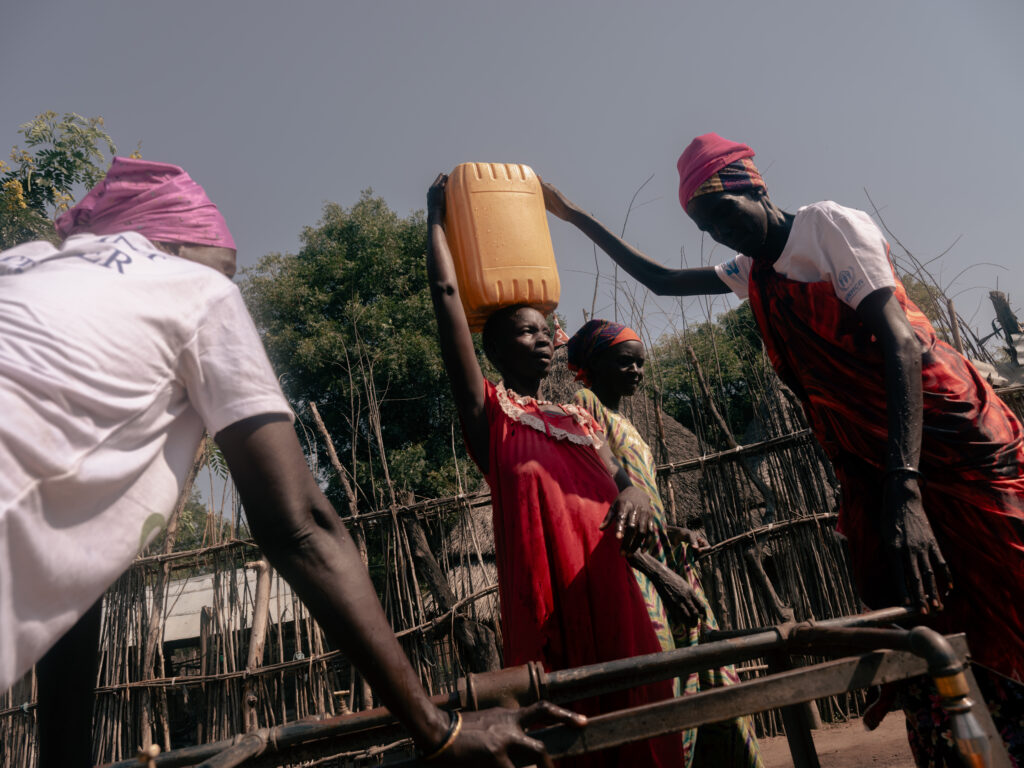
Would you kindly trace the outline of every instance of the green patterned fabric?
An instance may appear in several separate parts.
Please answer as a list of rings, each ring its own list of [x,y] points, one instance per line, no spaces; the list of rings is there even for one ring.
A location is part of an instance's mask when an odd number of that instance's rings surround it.
[[[629,420],[616,411],[605,407],[592,390],[584,388],[576,392],[573,400],[587,409],[603,427],[610,449],[625,469],[634,485],[644,489],[650,495],[655,518],[662,533],[650,553],[687,579],[705,610],[705,618],[699,626],[670,625],[661,597],[647,577],[635,570],[634,574],[647,605],[649,615],[663,650],[697,645],[702,629],[717,630],[718,625],[688,554],[688,548],[684,543],[673,549],[664,534],[666,521],[664,508],[657,485],[654,458],[649,446]],[[697,765],[743,768],[763,768],[756,736],[750,718],[745,717],[701,727],[700,736],[706,743],[699,743],[697,728],[682,732],[687,768],[692,768],[698,754]],[[683,685],[677,678],[675,685],[676,696],[738,683],[738,676],[733,665],[691,674]]]

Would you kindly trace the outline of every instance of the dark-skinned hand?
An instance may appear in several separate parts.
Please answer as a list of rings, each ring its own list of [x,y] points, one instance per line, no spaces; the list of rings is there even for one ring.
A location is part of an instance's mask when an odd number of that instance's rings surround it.
[[[710,549],[710,545],[704,534],[700,531],[678,526],[666,526],[666,533],[670,543],[674,546],[678,546],[684,544],[693,551],[694,556],[699,555]]]
[[[615,535],[621,542],[620,547],[623,554],[629,554],[641,547],[647,548],[652,544],[658,531],[658,527],[652,513],[649,494],[635,486],[629,486],[621,491],[610,507],[605,519],[600,526],[600,530],[604,530],[610,525],[615,524]]]
[[[431,762],[432,765],[458,767],[493,766],[497,768],[512,768],[516,764],[533,764],[549,768],[555,767],[543,743],[526,733],[527,727],[537,724],[562,724],[578,727],[586,726],[587,718],[546,701],[542,701],[521,709],[509,709],[498,707],[477,712],[469,711],[463,712],[463,727],[451,747]]]
[[[428,215],[436,211],[443,219],[445,211],[445,189],[448,179],[448,175],[444,173],[440,173],[428,189],[427,196],[427,203]]]
[[[917,479],[911,476],[896,475],[886,478],[882,531],[883,546],[894,572],[901,575],[899,586],[906,603],[925,614],[943,609],[942,599],[952,588],[952,578],[923,508]]]
[[[637,552],[626,557],[631,565],[649,578],[661,597],[671,618],[676,622],[689,626],[694,626],[705,617],[705,608],[687,579],[669,568],[653,556],[647,553]]]
[[[553,215],[567,222],[576,209],[575,205],[570,201],[556,188],[553,185],[542,180],[541,183],[544,199],[546,209]]]

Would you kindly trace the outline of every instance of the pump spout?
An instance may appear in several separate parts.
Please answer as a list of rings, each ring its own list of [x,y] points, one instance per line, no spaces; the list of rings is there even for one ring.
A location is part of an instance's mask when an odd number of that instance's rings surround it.
[[[974,710],[975,704],[969,696],[969,686],[961,663],[944,637],[931,629],[919,626],[911,630],[909,637],[911,650],[927,659],[930,674],[940,695],[942,709],[951,715],[953,736],[965,765],[971,768],[986,768],[992,765],[992,753],[991,746]]]

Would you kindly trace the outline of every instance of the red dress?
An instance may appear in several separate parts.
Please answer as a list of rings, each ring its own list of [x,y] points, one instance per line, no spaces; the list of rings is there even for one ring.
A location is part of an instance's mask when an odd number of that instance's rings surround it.
[[[599,427],[585,408],[565,404],[562,414],[544,413],[533,398],[521,398],[486,380],[486,410],[490,433],[487,481],[491,490],[502,618],[505,665],[513,666],[537,659],[550,671],[661,651],[638,586],[619,550],[613,529],[598,530],[619,491],[597,452]],[[562,765],[587,766],[682,766],[682,742],[677,733],[570,760]],[[574,710],[591,715],[673,698],[671,680],[571,704]]]
[[[923,508],[954,578],[955,589],[945,602],[945,609],[928,623],[941,632],[966,632],[973,659],[1018,682],[1024,681],[1024,438],[1020,422],[964,357],[938,338],[928,320],[910,300],[897,279],[894,291],[922,348],[923,428],[921,459]],[[862,598],[871,608],[894,604],[894,577],[887,572],[878,529],[887,445],[887,406],[881,345],[864,327],[854,310],[839,300],[830,282],[801,283],[780,276],[769,265],[755,264],[749,280],[751,305],[776,372],[802,400],[813,430],[832,461],[842,487],[839,529],[848,538],[854,574]]]

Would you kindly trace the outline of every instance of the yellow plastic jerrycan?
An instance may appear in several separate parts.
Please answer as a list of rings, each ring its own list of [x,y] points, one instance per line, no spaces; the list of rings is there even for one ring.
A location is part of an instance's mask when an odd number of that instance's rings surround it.
[[[528,304],[548,315],[558,304],[560,287],[540,181],[529,166],[517,164],[483,163],[462,163],[453,170],[446,186],[446,232],[455,265],[460,294],[471,330],[481,331],[489,315],[499,308],[516,304]]]

